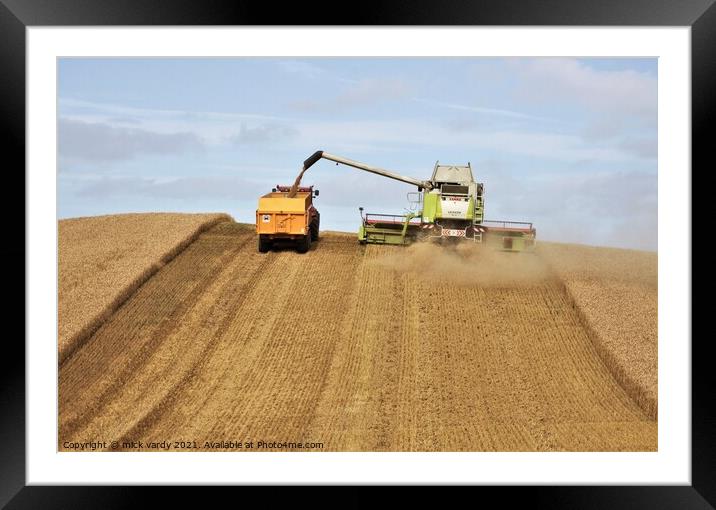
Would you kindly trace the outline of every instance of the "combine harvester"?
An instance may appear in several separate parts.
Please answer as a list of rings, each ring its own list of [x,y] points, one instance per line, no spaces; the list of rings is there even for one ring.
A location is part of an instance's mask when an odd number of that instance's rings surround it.
[[[536,243],[536,230],[531,223],[503,221],[484,221],[484,185],[475,181],[470,164],[463,166],[441,165],[436,163],[430,180],[419,180],[321,151],[317,151],[305,161],[301,175],[321,158],[414,185],[418,188],[418,193],[408,193],[408,199],[414,211],[404,215],[364,214],[361,206],[361,223],[358,236],[360,243],[407,245],[417,241],[436,240],[442,242],[467,240],[476,243],[481,243],[501,250],[514,252],[533,251]]]

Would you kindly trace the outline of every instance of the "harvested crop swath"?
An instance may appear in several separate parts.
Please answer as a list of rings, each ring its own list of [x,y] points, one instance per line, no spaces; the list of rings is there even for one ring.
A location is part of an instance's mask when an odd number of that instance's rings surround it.
[[[58,311],[59,359],[61,364],[85,340],[143,283],[162,266],[196,238],[200,233],[218,222],[230,219],[226,214],[182,214],[158,213],[154,214],[132,214],[90,217],[60,220],[58,227],[59,260],[58,279]]]
[[[656,419],[658,386],[657,375],[658,328],[657,253],[542,242],[537,251],[557,274],[574,304],[576,311],[585,324],[598,352],[616,379],[651,418]]]
[[[157,440],[193,441],[200,450],[224,450],[210,444],[222,441],[321,442],[323,451],[459,451],[656,450],[656,426],[617,383],[601,359],[567,293],[538,256],[509,254],[513,270],[500,274],[506,260],[481,252],[420,247],[413,249],[357,244],[353,235],[327,234],[305,256],[296,255],[291,248],[259,255],[252,227],[225,221],[207,231],[139,288],[60,368],[60,450],[64,441],[102,440],[123,442]]]

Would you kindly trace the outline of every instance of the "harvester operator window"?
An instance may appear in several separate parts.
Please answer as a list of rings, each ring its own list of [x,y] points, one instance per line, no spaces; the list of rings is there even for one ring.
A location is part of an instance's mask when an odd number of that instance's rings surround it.
[[[441,188],[442,193],[445,194],[467,195],[469,192],[469,187],[467,186],[447,184],[443,184]]]

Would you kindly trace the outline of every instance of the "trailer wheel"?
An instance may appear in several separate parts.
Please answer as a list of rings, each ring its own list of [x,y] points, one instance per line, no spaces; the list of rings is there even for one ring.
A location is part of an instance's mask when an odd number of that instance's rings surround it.
[[[305,235],[301,238],[300,239],[297,244],[297,249],[298,253],[305,253],[309,251],[311,243],[311,235],[310,233]]]
[[[265,235],[259,235],[258,240],[258,251],[262,253],[266,253],[270,250],[272,245],[272,241],[264,236]]]

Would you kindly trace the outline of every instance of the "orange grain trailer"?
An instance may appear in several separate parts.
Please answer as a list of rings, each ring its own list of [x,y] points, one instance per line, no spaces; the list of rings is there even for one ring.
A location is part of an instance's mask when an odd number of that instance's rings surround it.
[[[290,186],[277,186],[271,192],[259,198],[258,207],[256,214],[256,231],[258,235],[258,250],[263,253],[268,252],[276,241],[291,241],[296,243],[298,253],[306,253],[310,248],[312,241],[317,241],[319,237],[320,214],[313,204],[313,199],[319,195],[319,190],[313,190],[313,186],[307,187],[299,187],[292,195]]]

